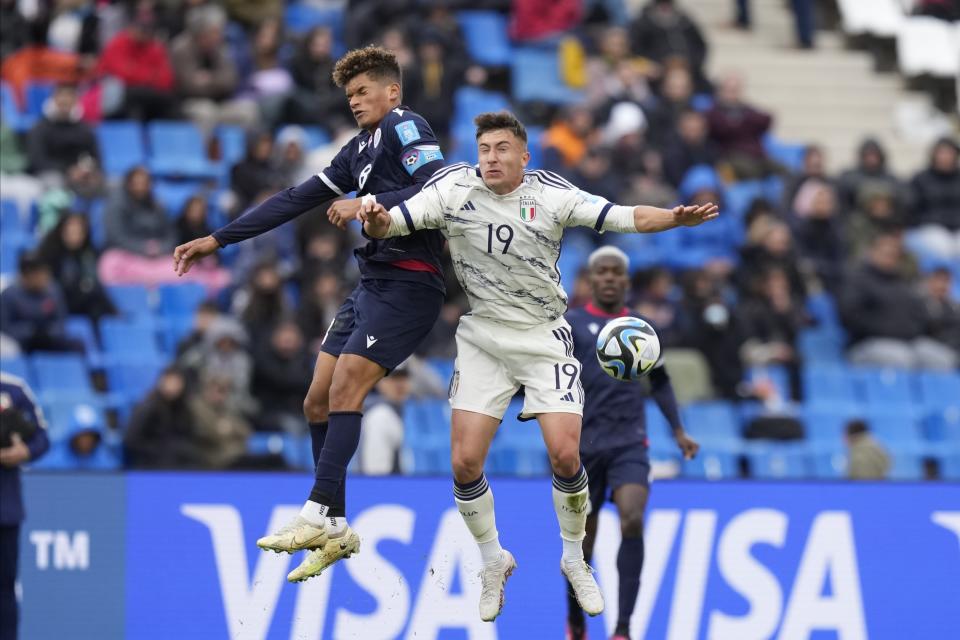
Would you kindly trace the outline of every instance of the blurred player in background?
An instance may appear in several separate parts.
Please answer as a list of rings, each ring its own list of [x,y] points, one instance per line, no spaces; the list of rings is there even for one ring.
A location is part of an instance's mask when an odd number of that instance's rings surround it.
[[[581,375],[585,396],[580,447],[581,460],[588,474],[591,510],[587,518],[583,550],[586,563],[590,561],[596,536],[599,512],[609,496],[616,505],[619,513],[622,539],[617,558],[619,579],[618,620],[612,640],[629,640],[629,623],[638,596],[644,555],[643,523],[649,491],[650,467],[644,409],[645,398],[639,385],[616,380],[603,372],[596,357],[597,335],[611,319],[631,315],[625,304],[629,283],[629,259],[625,253],[611,245],[595,250],[588,259],[588,278],[593,300],[584,307],[568,311],[565,316],[573,331],[573,355],[581,364]],[[700,447],[684,430],[670,379],[661,360],[649,374],[650,394],[672,429],[673,436],[684,458],[692,460]],[[584,614],[576,599],[568,593],[568,640],[581,640],[586,637]]]
[[[18,612],[15,591],[18,569],[19,540],[20,526],[25,517],[20,476],[20,466],[42,456],[50,448],[44,416],[28,385],[19,378],[0,371],[0,640],[15,640],[17,636]]]
[[[719,215],[714,204],[670,209],[618,206],[581,191],[555,174],[544,171],[524,172],[529,159],[526,129],[511,113],[483,113],[476,118],[479,168],[462,163],[446,167],[432,177],[421,192],[388,212],[382,204],[366,203],[360,208],[366,232],[373,237],[404,237],[424,229],[442,229],[448,239],[453,265],[470,302],[471,312],[461,318],[457,333],[457,358],[450,390],[452,410],[452,459],[455,500],[467,526],[479,544],[483,564],[480,618],[493,621],[502,610],[505,582],[517,565],[512,555],[499,545],[492,493],[482,470],[489,447],[510,401],[521,384],[526,388],[522,418],[538,418],[553,470],[553,500],[563,543],[561,570],[571,583],[576,599],[587,613],[597,616],[603,609],[603,598],[581,551],[588,508],[588,476],[580,461],[579,446],[584,395],[570,328],[563,316],[568,304],[556,267],[565,227],[588,226],[598,231],[651,232],[696,225]]]
[[[319,574],[326,566],[359,550],[359,538],[347,525],[345,515],[345,476],[347,467],[359,444],[363,401],[375,384],[411,354],[434,326],[445,296],[440,261],[444,240],[440,232],[427,230],[392,240],[371,240],[355,252],[361,270],[361,282],[339,309],[324,338],[303,409],[310,427],[316,471],[315,484],[299,516],[278,531],[257,541],[260,548],[291,553],[303,549],[315,550],[287,577],[295,582]],[[320,205],[355,190],[357,198],[336,201],[328,208],[328,219],[342,229],[357,216],[362,198],[391,208],[417,193],[434,172],[442,166],[443,157],[433,131],[425,120],[402,105],[401,72],[394,53],[372,46],[351,51],[338,61],[333,72],[335,84],[344,88],[352,113],[362,131],[345,145],[327,168],[304,183],[276,194],[213,234],[175,248],[175,269],[185,274],[194,262],[229,244],[260,235]]]

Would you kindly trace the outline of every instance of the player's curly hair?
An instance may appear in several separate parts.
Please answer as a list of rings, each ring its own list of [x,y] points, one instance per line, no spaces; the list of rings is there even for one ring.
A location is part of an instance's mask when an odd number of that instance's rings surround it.
[[[476,127],[476,138],[490,131],[501,130],[508,130],[521,140],[526,144],[528,139],[526,130],[523,124],[511,113],[506,111],[480,113],[474,120]]]
[[[365,73],[378,80],[387,79],[397,82],[401,81],[401,70],[395,54],[386,49],[372,44],[362,48],[351,50],[338,60],[334,67],[332,76],[335,83],[338,87],[343,87],[358,75]]]

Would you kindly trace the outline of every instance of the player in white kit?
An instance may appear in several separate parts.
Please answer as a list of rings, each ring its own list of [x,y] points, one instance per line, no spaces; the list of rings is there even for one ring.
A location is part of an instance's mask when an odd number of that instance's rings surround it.
[[[456,335],[458,354],[450,390],[452,413],[452,461],[455,499],[463,519],[480,546],[483,563],[480,618],[493,621],[502,609],[505,582],[517,564],[511,554],[500,547],[495,521],[493,496],[482,470],[489,446],[512,397],[521,385],[526,389],[522,417],[538,419],[553,471],[553,500],[564,544],[561,565],[583,610],[593,616],[603,611],[603,598],[581,551],[588,508],[588,479],[578,456],[583,402],[579,362],[574,358],[571,329],[563,317],[568,302],[556,267],[565,227],[586,225],[600,232],[657,232],[680,226],[694,226],[719,215],[715,205],[668,208],[618,206],[582,191],[554,173],[525,170],[529,157],[525,128],[510,112],[482,114],[476,118],[479,167],[462,163],[439,169],[418,194],[389,211],[373,201],[364,203],[359,214],[368,235],[379,238],[405,235],[421,229],[440,229],[447,238],[456,274],[468,297],[471,311],[462,317]]]

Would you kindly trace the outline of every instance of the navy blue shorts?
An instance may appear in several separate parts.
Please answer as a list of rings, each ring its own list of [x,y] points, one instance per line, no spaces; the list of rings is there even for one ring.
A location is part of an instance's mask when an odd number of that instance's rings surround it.
[[[593,512],[597,512],[606,500],[610,498],[616,489],[626,484],[638,484],[649,487],[650,465],[647,446],[641,443],[589,454],[581,454],[581,461],[588,475],[590,496]]]
[[[357,354],[379,364],[389,371],[395,368],[410,356],[434,327],[444,300],[442,291],[418,283],[395,280],[365,280],[360,282],[339,309],[325,336],[321,347],[322,351],[338,357],[342,354]]]

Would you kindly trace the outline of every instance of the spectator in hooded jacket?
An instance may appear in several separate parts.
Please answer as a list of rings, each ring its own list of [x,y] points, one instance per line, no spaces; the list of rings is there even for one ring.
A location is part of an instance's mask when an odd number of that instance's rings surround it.
[[[135,468],[174,469],[196,467],[200,456],[200,445],[198,441],[196,424],[188,403],[189,395],[183,374],[172,366],[162,373],[154,388],[142,402],[136,406],[124,434],[124,446],[130,466]]]
[[[865,262],[855,267],[845,280],[839,302],[840,317],[850,337],[849,360],[856,365],[883,366],[903,368],[929,368],[952,371],[958,365],[958,355],[949,346],[925,336],[930,321],[915,281],[902,275],[900,261],[903,250],[902,237],[898,234],[883,234],[874,239]]]
[[[54,442],[49,453],[35,468],[90,470],[116,470],[122,465],[118,456],[104,441],[106,427],[97,411],[88,404],[80,404],[75,407],[65,431],[65,437]]]
[[[77,89],[74,85],[60,84],[55,89],[50,99],[44,104],[42,117],[31,130],[29,135],[28,152],[31,169],[34,173],[40,174],[49,173],[62,174],[81,157],[99,158],[99,151],[96,138],[90,127],[81,120],[82,110],[78,103]]]
[[[924,277],[924,301],[928,318],[927,335],[941,343],[947,345],[960,355],[960,300],[951,294],[953,277],[948,267],[944,264],[934,264],[929,268]]]
[[[642,11],[630,26],[634,52],[663,66],[672,60],[678,58],[684,61],[693,74],[696,85],[701,92],[709,89],[709,83],[704,74],[704,64],[707,53],[707,44],[699,28],[692,18],[676,6],[674,0],[652,0]]]
[[[350,115],[343,97],[343,91],[333,83],[333,69],[335,61],[333,54],[333,34],[330,28],[325,26],[318,26],[309,31],[289,62],[289,69],[295,85],[285,105],[284,118],[286,122],[306,124],[326,124],[330,114],[336,113],[346,117]]]
[[[294,320],[284,319],[275,324],[269,336],[255,344],[253,355],[254,363],[252,386],[261,408],[257,423],[261,430],[278,430],[294,435],[304,435],[308,428],[303,416],[303,401],[312,380],[314,357],[304,349],[304,337]]]
[[[915,252],[947,260],[960,260],[960,146],[951,138],[942,138],[933,145],[929,167],[915,175],[911,183],[914,196],[913,216],[908,219],[908,224],[914,228],[909,234],[908,243]]]
[[[909,203],[909,191],[904,183],[891,173],[887,168],[885,151],[879,142],[872,138],[866,138],[858,149],[856,166],[841,173],[839,180],[840,195],[843,207],[848,210],[857,206],[861,201],[863,190],[883,186],[893,195],[896,212],[902,213]]]
[[[664,163],[665,175],[673,186],[678,187],[689,169],[697,165],[715,166],[718,156],[717,150],[714,144],[708,137],[708,124],[703,114],[695,110],[687,109],[680,113],[675,132],[667,138],[664,153]]]
[[[835,293],[841,279],[847,248],[843,240],[843,228],[841,222],[836,189],[830,182],[811,177],[800,186],[792,204],[792,209],[794,214],[793,229],[798,252],[804,261],[806,271],[817,278],[821,286]]]

